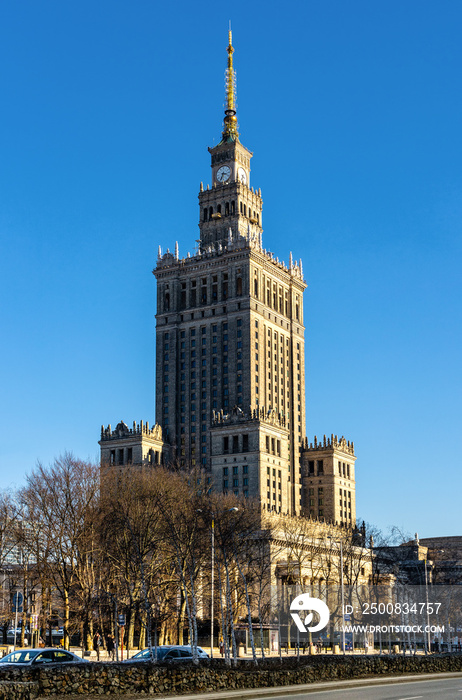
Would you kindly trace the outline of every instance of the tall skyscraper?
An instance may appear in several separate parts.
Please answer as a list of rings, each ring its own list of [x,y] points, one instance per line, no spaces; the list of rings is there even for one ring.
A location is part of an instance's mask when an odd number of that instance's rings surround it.
[[[324,440],[323,471],[311,471],[311,449],[305,437],[305,386],[303,294],[306,287],[301,264],[290,256],[288,266],[263,247],[261,190],[251,186],[251,152],[240,142],[237,119],[232,37],[230,30],[227,54],[225,114],[221,141],[209,151],[211,158],[211,183],[199,188],[199,221],[200,237],[196,251],[181,257],[176,243],[174,252],[159,250],[154,274],[157,282],[156,348],[156,426],[152,429],[142,423],[130,429],[121,422],[114,431],[103,428],[101,438],[102,460],[110,463],[149,462],[174,461],[183,466],[196,465],[209,472],[214,488],[260,499],[264,508],[278,512],[324,518],[338,517],[326,503],[336,503],[334,488],[350,491],[350,524],[354,519],[354,451],[346,441],[349,469],[341,480],[326,477],[334,458],[328,454],[331,443]],[[310,505],[311,488],[316,490],[316,504]],[[341,451],[343,443],[337,440],[334,448]]]

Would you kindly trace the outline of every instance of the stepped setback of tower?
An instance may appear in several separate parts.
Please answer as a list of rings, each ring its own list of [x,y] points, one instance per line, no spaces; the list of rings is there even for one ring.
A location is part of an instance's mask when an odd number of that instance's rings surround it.
[[[211,182],[199,191],[199,239],[196,252],[181,256],[177,244],[172,252],[159,250],[154,273],[157,283],[156,346],[156,433],[119,423],[115,431],[103,427],[100,439],[102,462],[110,464],[175,462],[181,466],[199,466],[209,473],[213,488],[245,497],[258,497],[266,510],[323,519],[351,526],[355,525],[354,470],[355,454],[349,442],[332,438],[320,450],[307,443],[305,436],[305,384],[303,294],[306,287],[301,261],[295,262],[291,254],[287,265],[263,247],[261,191],[250,185],[251,152],[240,142],[237,122],[232,37],[229,33],[225,112],[221,142],[209,150],[211,157]]]

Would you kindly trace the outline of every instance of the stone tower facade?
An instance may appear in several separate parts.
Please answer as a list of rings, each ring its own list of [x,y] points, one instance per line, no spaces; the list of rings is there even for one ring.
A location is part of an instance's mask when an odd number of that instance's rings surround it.
[[[328,457],[323,455],[326,469],[321,488],[332,491],[332,498],[324,497],[324,508],[310,508],[311,482],[306,475],[305,458],[309,451],[305,436],[305,364],[303,294],[306,287],[301,261],[296,262],[290,253],[288,266],[263,247],[261,190],[250,185],[250,162],[253,154],[240,142],[236,114],[232,40],[230,31],[226,77],[226,107],[221,141],[209,151],[211,158],[211,182],[199,191],[199,240],[196,252],[180,256],[177,243],[173,252],[159,250],[154,274],[157,282],[156,347],[156,409],[157,427],[166,447],[162,453],[181,466],[199,466],[208,472],[214,488],[246,497],[258,497],[265,509],[292,515],[306,514],[336,522],[341,511],[335,505],[334,490],[341,488],[335,479],[327,480]],[[102,456],[118,459],[118,433],[102,427],[101,439]]]
[[[336,523],[344,527],[354,527],[356,522],[355,475],[355,463],[354,444],[342,438],[332,435],[328,438],[324,435],[323,440],[318,442],[316,436],[313,443],[308,444],[307,440],[303,442],[301,455],[303,494],[304,494],[303,514],[312,518],[323,519]]]
[[[175,445],[179,462],[197,464],[212,471],[212,448],[217,450],[217,443],[211,432],[218,414],[228,415],[233,408],[240,409],[252,424],[254,412],[275,414],[286,432],[284,450],[287,454],[281,467],[284,483],[289,485],[287,503],[290,512],[298,513],[301,505],[299,451],[305,429],[303,294],[305,287],[301,266],[291,260],[288,267],[262,246],[262,193],[250,186],[250,160],[253,154],[239,142],[235,112],[231,36],[228,48],[228,91],[222,139],[216,147],[209,149],[211,156],[211,185],[200,190],[200,239],[197,253],[180,258],[179,252],[159,254],[155,274],[158,284],[156,378],[156,413],[165,437]],[[252,488],[250,493],[267,499],[266,477],[256,493]],[[247,490],[243,477],[233,489],[240,494]],[[260,450],[260,440],[253,437],[253,448]]]

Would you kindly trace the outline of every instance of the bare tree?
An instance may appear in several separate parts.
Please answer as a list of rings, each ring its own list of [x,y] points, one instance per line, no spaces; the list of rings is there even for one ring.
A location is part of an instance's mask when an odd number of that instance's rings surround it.
[[[76,459],[72,454],[67,453],[53,461],[53,465],[47,468],[39,464],[27,479],[27,484],[20,493],[24,522],[28,525],[24,529],[24,538],[36,551],[36,565],[58,590],[61,598],[64,612],[64,631],[63,644],[65,648],[69,648],[69,634],[71,615],[71,603],[77,587],[88,606],[90,591],[93,585],[93,577],[84,575],[96,555],[93,543],[89,545],[89,533],[94,532],[93,522],[99,506],[99,468],[93,464]]]
[[[171,598],[171,586],[178,587],[178,580],[174,572],[173,553],[167,542],[167,530],[159,504],[159,494],[162,490],[167,475],[162,468],[154,469],[134,468],[124,472],[106,473],[102,500],[103,522],[102,534],[105,553],[110,574],[108,579],[118,591],[124,590],[128,600],[130,615],[129,639],[133,640],[134,614],[136,609],[140,608],[141,620],[140,641],[144,640],[146,629],[148,646],[152,647],[151,633],[152,625],[152,610],[154,609],[157,622],[164,605],[165,591],[169,591],[166,597]]]

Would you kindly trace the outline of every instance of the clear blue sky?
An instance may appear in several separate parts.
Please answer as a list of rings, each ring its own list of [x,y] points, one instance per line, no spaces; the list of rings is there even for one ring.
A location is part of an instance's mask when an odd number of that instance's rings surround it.
[[[67,449],[82,458],[97,458],[100,424],[154,420],[155,281],[152,275],[158,245],[192,252],[197,235],[199,183],[211,181],[207,147],[219,141],[223,111],[228,19],[232,19],[241,141],[254,152],[251,184],[263,190],[264,245],[287,263],[290,251],[302,258],[308,287],[305,298],[308,436],[336,433],[356,444],[358,516],[384,527],[394,524],[423,536],[461,534],[461,389],[462,53],[460,0],[317,1],[202,3],[104,0],[3,0],[0,6],[0,228],[2,259],[0,329],[1,409],[0,486],[19,485],[38,460],[46,464]]]

